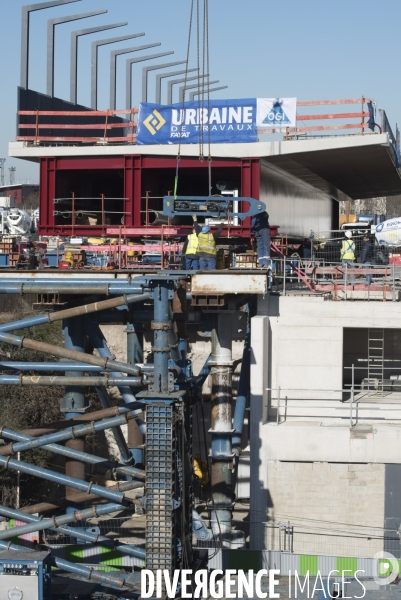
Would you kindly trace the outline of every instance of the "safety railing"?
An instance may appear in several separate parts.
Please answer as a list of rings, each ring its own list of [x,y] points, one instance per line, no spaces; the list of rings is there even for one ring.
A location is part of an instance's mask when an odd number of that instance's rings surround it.
[[[336,420],[342,422],[348,422],[351,429],[362,421],[366,423],[384,420],[394,422],[401,422],[401,394],[394,395],[393,391],[364,389],[360,383],[355,383],[355,373],[353,369],[353,380],[351,384],[347,384],[341,389],[301,389],[294,388],[288,389],[280,387],[274,388],[265,388],[269,396],[268,408],[269,420],[279,426],[288,421],[321,419]],[[392,403],[394,398],[399,398],[399,403]]]
[[[377,128],[380,133],[382,128],[375,121],[375,112],[372,101],[368,98],[362,97],[360,98],[332,100],[297,101],[297,115],[296,127],[286,127],[285,130],[285,139],[297,138],[305,136],[311,132],[321,132],[326,131],[337,132],[342,130],[347,131],[354,129],[358,130],[363,135],[369,129],[372,133]],[[340,112],[305,114],[300,114],[298,110],[304,107],[314,107],[331,106],[329,105],[338,106],[359,105],[361,110],[350,112],[344,111]],[[258,134],[272,133],[276,133],[284,130],[283,128],[268,130],[259,130]],[[307,121],[315,123],[317,121],[325,121],[325,124],[318,124],[306,125]],[[335,122],[335,124],[328,124],[327,121],[331,123]]]
[[[134,144],[136,140],[136,133],[137,123],[133,117],[138,113],[138,109],[134,109],[95,111],[41,111],[37,110],[31,111],[18,111],[19,123],[17,127],[21,130],[28,130],[33,133],[27,133],[16,137],[16,141],[25,141],[37,144],[41,142],[60,142],[93,143],[105,144],[110,143],[123,143]],[[119,114],[129,115],[129,120],[118,118]],[[21,124],[21,117],[28,117],[29,122]],[[85,118],[86,122],[81,123],[77,122],[77,118]],[[62,135],[63,131],[74,133],[74,135]],[[89,135],[92,131],[102,132],[97,135]],[[112,135],[117,134],[122,130],[122,135]]]
[[[52,203],[58,206],[59,210],[53,210],[53,216],[66,219],[61,223],[63,227],[71,227],[71,234],[73,235],[76,229],[83,228],[90,226],[102,226],[102,233],[106,234],[106,226],[109,225],[111,220],[116,220],[120,225],[124,225],[124,215],[130,214],[122,210],[111,210],[110,208],[115,209],[118,202],[122,208],[128,199],[126,198],[113,198],[107,197],[103,194],[97,197],[77,197],[73,191],[71,197],[61,198],[55,198]],[[112,215],[118,215],[115,217],[109,217]]]
[[[284,558],[285,554],[316,555],[339,557],[356,557],[373,558],[377,552],[382,551],[385,547],[386,551],[398,556],[400,549],[400,537],[396,529],[360,525],[351,523],[345,514],[342,522],[332,522],[328,520],[324,520],[312,515],[308,518],[296,517],[292,513],[287,521],[285,514],[281,519],[275,515],[274,522],[263,522],[264,532],[264,546],[266,550],[275,551]],[[351,568],[345,565],[344,569]]]

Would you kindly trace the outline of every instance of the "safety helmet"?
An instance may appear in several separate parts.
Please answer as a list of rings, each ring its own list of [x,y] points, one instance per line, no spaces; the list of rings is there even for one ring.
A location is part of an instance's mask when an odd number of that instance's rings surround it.
[[[204,233],[205,234],[210,232],[210,227],[207,225],[206,225],[202,227],[202,233]]]

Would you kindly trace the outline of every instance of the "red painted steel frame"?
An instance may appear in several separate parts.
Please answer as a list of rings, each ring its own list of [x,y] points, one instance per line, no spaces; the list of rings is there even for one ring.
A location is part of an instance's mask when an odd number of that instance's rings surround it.
[[[145,230],[141,218],[141,197],[145,193],[142,189],[143,172],[151,170],[157,178],[159,170],[176,168],[176,157],[154,157],[138,155],[126,155],[109,157],[45,158],[41,159],[40,172],[40,215],[39,234],[68,236],[72,234],[72,225],[56,225],[53,214],[56,195],[56,185],[57,173],[74,170],[87,171],[122,170],[124,174],[124,195],[126,199],[124,209],[126,216],[124,227],[110,226],[107,231],[118,230],[118,234],[127,237],[139,237],[152,234],[159,235],[158,228]],[[241,186],[240,195],[246,197],[260,198],[260,158],[247,158],[245,159],[215,159],[212,163],[212,170],[220,167],[241,168]],[[91,226],[74,224],[74,235],[91,236],[102,236],[102,225]],[[236,237],[249,238],[250,234],[250,218],[246,218],[238,227],[230,226],[230,238]],[[196,158],[182,158],[180,164],[180,170],[199,168],[204,168],[206,178],[208,166],[206,161],[202,163]],[[178,228],[183,236],[191,227],[183,227]],[[223,230],[223,237],[228,235],[228,230]]]

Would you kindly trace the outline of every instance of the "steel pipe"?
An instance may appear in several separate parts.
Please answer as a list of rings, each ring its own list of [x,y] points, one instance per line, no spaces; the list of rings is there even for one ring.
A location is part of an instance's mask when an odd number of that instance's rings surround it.
[[[152,349],[154,356],[154,378],[153,391],[157,393],[168,393],[169,389],[168,376],[168,362],[170,353],[169,338],[169,331],[171,328],[169,298],[169,287],[168,282],[158,282],[154,289],[154,320],[151,325],[154,331],[154,345]]]
[[[29,514],[42,513],[50,511],[54,511],[69,505],[69,502],[65,499],[58,499],[56,503],[51,503],[45,502],[27,506],[20,509],[23,513]],[[131,481],[119,481],[108,489],[114,489],[122,492],[136,489],[143,488],[144,484],[143,482]],[[99,498],[99,496],[95,494],[81,493],[77,493],[74,500],[79,503],[86,503]],[[130,500],[134,505],[140,502],[137,500]]]
[[[232,425],[232,331],[230,314],[217,314],[214,318],[214,324],[212,330],[212,359],[209,363],[211,367],[212,391],[211,422],[211,488],[213,503],[213,508],[211,512],[211,522],[212,530],[217,539],[221,535],[223,546],[230,547],[231,537],[232,503],[233,499],[232,492],[232,452],[231,447]]]
[[[88,464],[103,466],[102,467],[115,470],[116,472],[144,479],[144,472],[140,469],[128,466],[121,465],[115,461],[106,460],[83,451],[75,450],[67,447],[52,443],[43,446],[44,449],[59,455],[66,456],[72,459],[79,460]],[[5,428],[1,429],[1,434],[4,438],[19,442],[27,442],[36,440],[36,438]]]
[[[234,432],[232,438],[232,444],[236,453],[238,453],[241,445],[246,406],[250,383],[250,329],[248,328],[246,333],[244,345],[238,389],[233,421],[233,426]]]
[[[106,363],[110,365],[110,358],[112,354],[109,349],[105,338],[98,324],[94,323],[87,323],[87,332],[91,341],[101,357],[105,359]],[[129,386],[123,384],[117,387],[125,403],[131,403],[136,401],[135,395],[134,395]],[[129,367],[136,371],[135,375],[139,375],[139,368],[135,365]],[[118,373],[111,372],[111,375],[118,377]]]
[[[62,525],[72,522],[77,522],[86,518],[91,518],[117,511],[126,508],[118,504],[108,504],[70,513],[48,519],[42,519],[36,516],[28,515],[21,511],[2,506],[0,506],[0,514],[8,518],[21,520],[29,523],[33,523],[34,527],[30,531],[49,529],[75,537],[77,536],[77,529]],[[123,544],[119,542],[101,535],[91,533],[79,528],[79,538],[89,542],[106,544],[113,549],[122,553],[144,559],[145,557],[145,550],[129,544]],[[21,535],[24,533],[19,529],[17,533],[14,527],[11,531],[16,535]]]
[[[109,387],[126,385],[141,386],[143,380],[139,377],[123,377],[119,378],[106,376],[100,377],[84,377],[52,376],[42,376],[2,375],[0,378],[0,385],[37,386],[72,386],[93,387],[102,386]]]
[[[19,329],[53,322],[68,318],[80,316],[121,306],[128,305],[149,299],[149,294],[142,294],[140,295],[125,295],[120,298],[114,298],[67,309],[28,318],[10,323],[0,325],[0,332],[6,332],[13,331]]]
[[[133,463],[133,457],[129,449],[124,436],[122,432],[120,427],[114,427],[110,429],[112,433],[120,453],[120,459],[124,464],[129,465]],[[107,391],[104,386],[99,386],[101,387],[96,387],[97,394],[102,405],[105,408],[110,406],[110,399]],[[138,411],[133,411],[133,415]],[[129,422],[134,422],[131,418]]]
[[[81,352],[64,348],[50,344],[34,340],[24,337],[16,336],[12,334],[0,332],[0,341],[6,343],[24,348],[28,348],[75,361],[102,367],[105,371],[106,368],[111,369],[115,372],[121,372],[131,374],[136,376],[140,373],[137,367],[132,367],[120,362],[112,360],[108,357],[104,359],[100,358]]]
[[[120,417],[114,417],[101,422],[78,426],[69,428],[63,431],[42,436],[38,438],[21,434],[5,427],[0,429],[0,434],[7,439],[17,439],[18,436],[23,436],[25,440],[10,444],[0,447],[0,456],[4,456],[48,445],[67,440],[79,438],[94,432],[104,430],[117,425],[126,424],[128,420],[125,416]],[[145,474],[142,470],[131,467],[131,474],[138,478],[145,479]],[[92,459],[85,461],[94,464],[104,462],[100,457],[98,461]],[[74,459],[78,459],[77,451],[70,449]],[[80,455],[86,454],[79,450]]]
[[[89,423],[115,416],[123,414],[131,413],[133,406],[129,407],[113,406],[115,407],[106,408],[92,413],[82,414],[72,419],[54,422],[45,425],[41,427],[21,430],[21,433],[34,436],[37,436],[55,432],[70,426],[75,426],[83,422],[85,423]],[[129,415],[127,419],[131,418]]]
[[[34,371],[44,372],[45,371],[63,372],[69,369],[76,371],[80,371],[92,373],[102,373],[102,368],[98,366],[83,364],[75,362],[26,362],[4,361],[0,361],[0,370]]]
[[[119,590],[123,589],[125,585],[127,589],[131,589],[136,586],[131,585],[121,578],[117,578],[91,568],[84,567],[56,557],[51,556],[50,561],[53,566],[65,571],[73,573],[82,578],[95,581],[107,587],[113,587]],[[10,542],[0,541],[0,548],[3,548],[7,550],[23,552],[30,552],[27,548]],[[34,551],[32,551],[33,557],[34,555]]]
[[[88,518],[95,518],[99,516],[119,511],[126,508],[120,504],[114,503],[90,508],[50,518],[39,519],[31,516],[25,515],[19,511],[0,505],[0,515],[14,519],[19,519],[21,515],[27,522],[26,524],[17,526],[7,530],[0,531],[0,539],[4,540],[24,535],[38,530],[39,531],[52,527],[57,527],[60,525],[83,521]]]
[[[80,479],[52,471],[20,461],[8,457],[0,456],[0,466],[14,471],[18,471],[37,477],[76,489],[84,492],[88,492],[92,491],[101,497],[115,502],[122,503],[125,501],[123,493],[108,489],[92,482],[89,483]]]

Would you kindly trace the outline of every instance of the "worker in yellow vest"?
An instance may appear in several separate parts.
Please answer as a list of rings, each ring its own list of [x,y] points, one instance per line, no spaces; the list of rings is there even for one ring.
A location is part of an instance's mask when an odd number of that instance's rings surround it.
[[[185,257],[185,270],[199,270],[200,266],[199,264],[198,247],[198,236],[194,227],[192,233],[188,235],[183,247],[182,253]]]
[[[216,257],[217,253],[216,246],[216,241],[224,227],[225,219],[222,219],[220,225],[214,233],[212,233],[209,225],[200,226],[197,222],[197,217],[193,214],[194,226],[195,230],[198,236],[198,248],[197,252],[199,257],[200,270],[216,270]]]
[[[352,231],[345,231],[345,238],[342,242],[341,253],[341,258],[343,265],[347,265],[351,267],[355,260],[355,243],[352,239]],[[354,285],[355,282],[355,276],[352,272],[349,277],[349,282]],[[347,272],[346,278],[348,273]]]
[[[341,260],[344,262],[355,262],[355,244],[352,238],[352,231],[345,231],[345,238],[342,242],[341,253]]]

